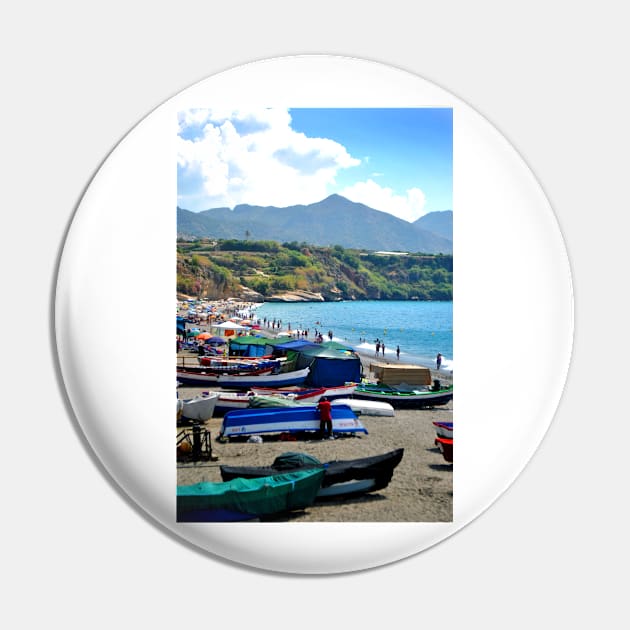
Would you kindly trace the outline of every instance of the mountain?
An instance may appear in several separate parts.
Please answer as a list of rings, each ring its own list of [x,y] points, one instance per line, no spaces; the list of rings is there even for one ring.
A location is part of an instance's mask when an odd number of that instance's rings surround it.
[[[319,246],[340,245],[345,248],[451,254],[453,240],[427,230],[422,226],[402,220],[392,215],[349,200],[339,195],[332,195],[321,201],[313,204],[284,207],[239,205],[232,210],[228,208],[215,208],[196,213],[177,207],[177,236],[199,238],[271,240],[281,242],[304,242]]]
[[[448,211],[432,212],[425,215],[414,222],[415,227],[424,230],[428,231],[448,239],[452,241],[453,225],[452,210],[446,210]]]

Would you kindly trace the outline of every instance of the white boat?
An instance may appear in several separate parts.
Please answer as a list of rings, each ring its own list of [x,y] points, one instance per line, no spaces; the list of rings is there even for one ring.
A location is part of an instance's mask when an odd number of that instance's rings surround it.
[[[212,417],[218,397],[218,393],[211,393],[197,396],[191,399],[181,400],[182,417],[191,420],[206,421]]]
[[[355,413],[359,415],[380,416],[394,416],[394,409],[392,405],[386,402],[366,400],[350,398],[339,398],[331,401],[332,406],[340,404],[349,406],[353,411]]]

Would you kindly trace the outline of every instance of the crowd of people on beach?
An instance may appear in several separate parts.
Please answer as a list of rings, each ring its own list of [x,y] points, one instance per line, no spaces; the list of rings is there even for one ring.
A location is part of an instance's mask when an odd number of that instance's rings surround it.
[[[228,300],[219,302],[196,304],[196,308],[184,302],[178,304],[178,313],[184,315],[184,311],[189,309],[185,316],[188,322],[200,325],[206,324],[212,326],[211,320],[217,319],[221,321],[236,316],[251,320],[251,324],[259,328],[264,328],[276,334],[282,331],[291,338],[309,340],[315,343],[323,343],[326,336],[331,342],[334,337],[333,331],[329,330],[325,333],[316,328],[312,332],[309,328],[293,330],[290,321],[286,325],[281,318],[255,318],[257,304],[237,302]],[[375,357],[385,357],[386,345],[384,340],[377,338],[375,342]],[[185,336],[178,336],[177,345],[178,352],[186,346],[188,341]],[[436,370],[441,371],[444,356],[438,351],[435,361]],[[400,346],[397,344],[395,351],[396,359],[400,360]],[[238,331],[236,336],[252,334],[249,329],[244,331]],[[203,353],[219,354],[216,348],[209,351],[206,346]],[[359,343],[365,343],[367,339],[359,338]],[[198,353],[202,352],[202,344],[199,344]],[[286,333],[282,330],[286,327]],[[319,320],[316,324],[320,324]]]

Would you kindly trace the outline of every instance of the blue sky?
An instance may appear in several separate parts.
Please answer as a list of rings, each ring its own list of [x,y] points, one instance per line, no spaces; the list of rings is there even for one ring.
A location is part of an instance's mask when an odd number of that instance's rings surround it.
[[[452,209],[452,109],[420,109],[287,109],[229,110],[196,109],[180,112],[178,138],[178,206],[195,211],[241,204],[284,206],[313,203],[335,193],[411,222],[428,212]]]

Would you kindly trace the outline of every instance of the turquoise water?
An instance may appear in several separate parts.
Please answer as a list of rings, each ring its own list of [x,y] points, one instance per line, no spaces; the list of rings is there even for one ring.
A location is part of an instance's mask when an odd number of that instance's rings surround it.
[[[444,357],[442,367],[451,371],[453,364],[453,302],[392,301],[346,301],[341,302],[275,303],[264,303],[256,309],[256,318],[281,319],[285,331],[289,323],[293,329],[308,329],[311,340],[316,329],[321,331],[327,341],[327,331],[332,330],[334,339],[348,344],[360,351],[374,354],[376,341],[377,337],[385,342],[385,357],[395,358],[396,345],[400,346],[400,360],[435,368],[435,357],[439,351]]]

